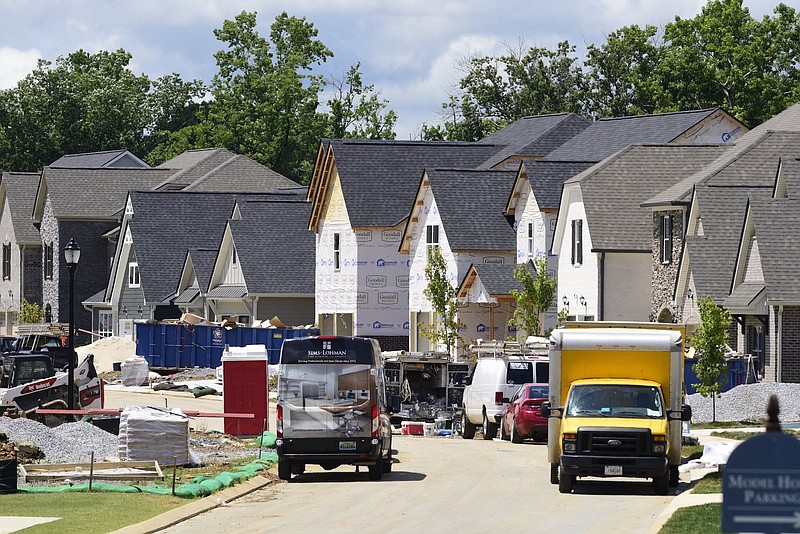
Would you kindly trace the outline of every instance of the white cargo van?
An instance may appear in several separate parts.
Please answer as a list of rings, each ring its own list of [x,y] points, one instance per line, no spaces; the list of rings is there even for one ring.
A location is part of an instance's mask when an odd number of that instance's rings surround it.
[[[549,379],[549,358],[540,354],[510,354],[505,351],[479,354],[470,376],[466,380],[463,396],[463,405],[461,429],[463,438],[470,439],[474,437],[477,426],[483,426],[483,439],[490,440],[496,437],[504,408],[510,402],[510,398],[524,383],[547,383]]]
[[[286,339],[282,346],[278,377],[277,422],[276,429],[279,479],[289,480],[293,474],[303,474],[306,464],[317,464],[327,470],[344,465],[368,466],[370,480],[379,480],[384,472],[390,472],[392,467],[391,440],[391,427],[387,412],[382,355],[377,340],[357,337],[328,336]]]

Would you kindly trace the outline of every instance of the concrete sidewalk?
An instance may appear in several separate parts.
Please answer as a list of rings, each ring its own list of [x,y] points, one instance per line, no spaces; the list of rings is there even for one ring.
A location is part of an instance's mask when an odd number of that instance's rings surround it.
[[[194,500],[185,505],[173,509],[143,522],[125,527],[114,532],[120,534],[143,534],[154,533],[225,504],[264,487],[271,483],[271,479],[258,475],[240,484],[231,487],[198,500]]]

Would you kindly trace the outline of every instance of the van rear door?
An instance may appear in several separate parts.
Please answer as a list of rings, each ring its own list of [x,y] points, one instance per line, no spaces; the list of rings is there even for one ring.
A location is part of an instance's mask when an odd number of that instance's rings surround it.
[[[320,337],[287,340],[282,348],[278,390],[278,401],[283,407],[283,436],[288,439],[295,438],[321,438],[341,440],[345,442],[351,438],[369,438],[372,434],[372,421],[373,407],[376,403],[376,389],[374,356],[371,343],[356,339]]]

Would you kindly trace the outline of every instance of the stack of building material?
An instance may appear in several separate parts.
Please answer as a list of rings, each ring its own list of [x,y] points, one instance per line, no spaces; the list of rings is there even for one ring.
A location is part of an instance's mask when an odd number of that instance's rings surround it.
[[[178,466],[190,463],[189,437],[189,419],[180,409],[158,409],[149,407],[133,406],[125,406],[120,417],[119,446],[120,458],[132,461],[156,461],[161,465],[171,465],[175,462]]]

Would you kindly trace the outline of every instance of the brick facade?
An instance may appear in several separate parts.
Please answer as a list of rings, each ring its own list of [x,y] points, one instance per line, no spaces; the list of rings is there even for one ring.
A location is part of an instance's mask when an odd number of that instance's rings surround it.
[[[409,351],[409,340],[408,336],[371,336],[378,341],[382,351],[397,351],[402,350]]]
[[[668,309],[672,316],[674,322],[682,322],[681,311],[678,307],[672,305],[673,293],[677,277],[683,243],[683,210],[671,210],[669,211],[654,211],[653,216],[653,222],[652,259],[653,267],[650,321],[654,322],[658,320],[663,310]],[[672,215],[672,257],[670,262],[665,264],[661,262],[660,255],[661,251],[660,218],[665,215]]]
[[[800,383],[800,307],[784,307],[783,316],[783,322],[781,334],[782,338],[781,343],[782,352],[781,365],[781,374],[780,378],[782,382],[793,383]]]

